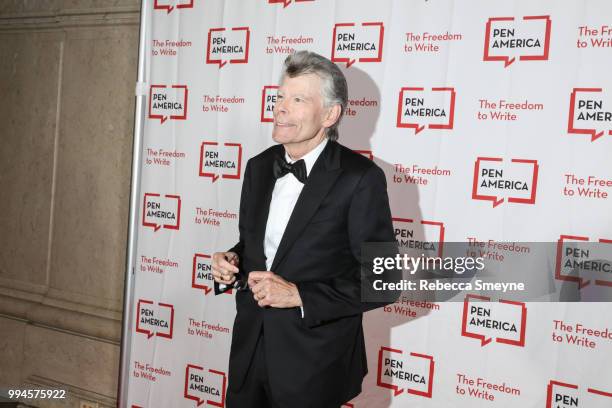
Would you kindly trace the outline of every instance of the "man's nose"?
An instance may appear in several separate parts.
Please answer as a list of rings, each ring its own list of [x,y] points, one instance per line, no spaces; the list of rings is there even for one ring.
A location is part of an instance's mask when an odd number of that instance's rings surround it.
[[[285,103],[284,104],[284,99],[277,99],[274,107],[274,111],[277,113],[287,113],[287,107]]]

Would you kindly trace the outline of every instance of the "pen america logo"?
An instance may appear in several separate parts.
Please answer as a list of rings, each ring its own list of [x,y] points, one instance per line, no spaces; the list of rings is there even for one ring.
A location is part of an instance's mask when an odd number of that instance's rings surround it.
[[[453,129],[454,123],[455,100],[456,94],[454,88],[450,87],[435,87],[428,89],[421,87],[404,87],[400,89],[398,103],[396,127],[401,128],[413,128],[417,134],[426,128],[431,129],[448,130]]]
[[[362,62],[381,62],[383,53],[384,31],[384,26],[382,22],[364,22],[359,25],[355,23],[341,23],[335,24],[333,31],[333,35],[331,61],[338,63],[346,63],[347,69],[357,61]]]
[[[478,157],[475,163],[472,190],[472,199],[479,200],[492,201],[494,209],[505,201],[512,203],[535,204],[539,166],[537,160],[517,159],[511,159],[510,163],[506,163],[503,158],[493,157]]]
[[[378,355],[377,386],[393,390],[396,397],[404,393],[432,399],[435,362],[433,356],[412,352],[408,353],[396,348],[381,346]]]
[[[412,250],[420,250],[425,251],[431,256],[436,256],[443,257],[443,253],[445,229],[444,223],[435,221],[429,221],[425,220],[417,221],[406,218],[393,217],[392,220],[396,240],[400,248]]]
[[[292,2],[293,1],[295,3],[310,3],[314,2],[314,0],[268,0],[268,4],[283,4],[283,8],[285,8],[291,4]]]
[[[160,302],[156,304],[152,301],[143,299],[139,299],[137,305],[137,315],[136,332],[146,334],[148,339],[155,336],[171,339],[173,335],[174,309],[173,305]]]
[[[579,387],[578,385],[561,382],[562,381],[551,380],[547,386],[547,397],[546,408],[599,408],[610,407],[612,403],[612,393],[589,387]]]
[[[219,407],[225,407],[227,377],[225,373],[218,370],[210,369],[205,369],[204,367],[193,364],[187,364],[185,372],[184,398],[194,401],[197,406],[209,405]]]
[[[187,119],[188,89],[186,85],[151,85],[149,94],[148,119],[159,119],[162,125],[167,119],[176,120],[183,120]]]
[[[464,300],[462,319],[462,336],[475,339],[480,340],[482,348],[494,340],[498,343],[506,344],[521,347],[525,347],[525,340],[527,317],[527,310],[525,303],[506,300],[499,300],[499,302],[491,302],[489,297],[467,294]]]
[[[568,134],[590,135],[593,142],[605,135],[612,135],[612,108],[609,103],[607,97],[602,88],[574,88],[570,96],[568,123]]]
[[[261,110],[260,121],[272,123],[274,121],[273,116],[273,112],[276,101],[277,96],[278,86],[271,85],[267,85],[262,88]]]
[[[487,20],[486,27],[483,61],[503,61],[505,68],[517,60],[522,61],[548,60],[549,54],[551,31],[551,21],[548,15],[542,16],[526,16],[521,19],[515,19],[515,17],[492,17]]]
[[[204,141],[201,145],[200,153],[199,176],[204,177],[210,177],[212,182],[216,182],[220,177],[224,179],[240,179],[241,175],[242,147],[240,143],[223,143],[222,145],[217,142],[208,141]]]
[[[222,28],[213,28],[209,30],[208,35],[206,64],[217,64],[220,69],[228,63],[233,64],[248,64],[250,36],[250,31],[249,27],[234,27],[230,29]]]
[[[202,289],[207,296],[213,289],[214,281],[212,274],[212,269],[211,256],[206,254],[196,253],[193,258],[192,277],[192,288],[198,289]],[[231,294],[232,290],[231,289],[223,293],[227,294]]]
[[[168,229],[178,230],[180,226],[181,197],[177,195],[164,195],[162,198],[161,194],[153,193],[145,193],[144,196],[142,220],[142,225],[146,227],[150,227],[157,231],[161,228]]]
[[[612,239],[600,239],[590,243],[588,237],[583,236],[561,235],[557,242],[556,264],[555,273],[555,279],[563,281],[576,282],[581,290],[592,282],[599,286],[612,287],[612,262],[609,255],[612,251]]]
[[[194,0],[154,0],[154,10],[165,10],[168,14],[172,12],[176,7],[177,11],[179,9],[193,8],[194,4]]]

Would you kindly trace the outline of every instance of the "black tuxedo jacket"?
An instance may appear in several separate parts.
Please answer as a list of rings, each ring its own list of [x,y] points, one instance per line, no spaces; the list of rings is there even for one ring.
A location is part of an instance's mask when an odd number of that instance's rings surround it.
[[[337,407],[360,393],[362,380],[367,371],[362,322],[362,312],[382,305],[361,302],[360,261],[362,242],[395,242],[384,173],[374,162],[335,142],[329,141],[313,166],[292,213],[272,264],[271,270],[297,286],[303,303],[304,318],[298,308],[260,308],[247,287],[236,292],[237,313],[234,324],[229,367],[229,384],[236,392],[242,386],[260,333],[263,329],[264,347],[270,385],[274,399],[282,407]],[[275,145],[249,160],[246,167],[241,195],[239,223],[240,241],[231,250],[239,255],[240,280],[245,284],[249,271],[266,271],[266,258],[264,252],[264,237],[268,214],[275,181],[272,172],[274,156],[284,156],[283,145]]]

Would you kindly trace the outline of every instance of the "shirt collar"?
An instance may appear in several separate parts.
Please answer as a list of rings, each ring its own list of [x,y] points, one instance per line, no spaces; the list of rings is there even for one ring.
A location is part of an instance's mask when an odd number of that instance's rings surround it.
[[[306,154],[300,159],[304,160],[306,168],[306,173],[308,176],[317,159],[325,147],[328,142],[327,136],[322,142],[318,144],[315,148]],[[296,160],[291,159],[287,152],[285,150],[285,158],[288,163],[294,163]]]

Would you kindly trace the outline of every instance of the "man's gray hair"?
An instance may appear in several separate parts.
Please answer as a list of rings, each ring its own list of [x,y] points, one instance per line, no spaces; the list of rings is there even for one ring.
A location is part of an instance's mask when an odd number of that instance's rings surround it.
[[[290,55],[286,59],[284,63],[284,68],[281,77],[281,81],[287,76],[291,78],[307,74],[315,74],[322,80],[322,87],[321,92],[325,107],[330,107],[337,104],[341,107],[340,115],[336,123],[330,127],[325,129],[326,135],[330,141],[334,141],[338,139],[338,126],[346,108],[348,100],[348,88],[346,79],[340,68],[328,59],[316,53],[303,50]]]

